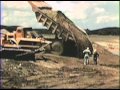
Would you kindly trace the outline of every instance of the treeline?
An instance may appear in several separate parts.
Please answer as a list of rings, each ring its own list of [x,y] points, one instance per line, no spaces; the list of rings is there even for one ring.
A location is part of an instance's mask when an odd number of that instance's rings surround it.
[[[35,27],[35,29],[31,27],[24,27],[24,29],[28,30],[32,30],[38,32],[38,33],[47,34],[51,34],[51,31],[46,29],[40,28],[41,29],[36,29]],[[1,27],[0,25],[1,29],[5,29],[9,31],[10,32],[15,31],[17,28],[18,27],[20,26],[9,26],[1,25]]]
[[[103,28],[94,30],[86,29],[85,29],[88,35],[95,35],[93,34],[102,35],[120,35],[120,28],[118,27],[110,27],[106,28]],[[31,27],[25,27],[26,29],[30,29],[31,28],[31,29],[36,31],[43,34],[49,34],[52,32],[46,29],[41,29],[43,28],[39,29],[32,29],[33,28]],[[15,29],[19,26],[9,26],[1,25],[1,27],[0,25],[1,29],[6,29],[11,32],[15,30],[17,30]]]
[[[90,35],[95,35],[93,34],[102,35],[120,35],[120,28],[116,27],[107,27],[109,28],[104,28],[93,30],[86,29],[87,34]]]

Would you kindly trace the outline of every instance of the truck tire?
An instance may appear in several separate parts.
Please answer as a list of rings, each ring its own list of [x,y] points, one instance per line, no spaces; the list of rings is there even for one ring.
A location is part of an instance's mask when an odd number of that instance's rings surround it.
[[[63,51],[63,46],[61,42],[57,41],[56,41],[52,43],[51,48],[52,48],[51,53],[57,55],[62,55]]]

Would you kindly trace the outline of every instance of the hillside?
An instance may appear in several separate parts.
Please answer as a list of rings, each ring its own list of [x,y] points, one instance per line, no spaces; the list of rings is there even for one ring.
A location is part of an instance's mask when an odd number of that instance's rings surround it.
[[[116,27],[106,27],[108,28],[104,28],[93,30],[86,29],[86,32],[90,35],[96,34],[99,35],[120,35],[120,31],[119,33],[120,29],[120,28]]]

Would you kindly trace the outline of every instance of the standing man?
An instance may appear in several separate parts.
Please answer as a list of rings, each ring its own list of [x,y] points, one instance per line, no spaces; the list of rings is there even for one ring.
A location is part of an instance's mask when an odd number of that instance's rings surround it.
[[[96,50],[95,48],[93,55],[93,60],[95,65],[97,65],[97,63],[99,55],[97,51]]]
[[[89,47],[88,47],[83,51],[84,57],[84,65],[90,64],[89,63],[89,59],[91,52],[89,49]]]

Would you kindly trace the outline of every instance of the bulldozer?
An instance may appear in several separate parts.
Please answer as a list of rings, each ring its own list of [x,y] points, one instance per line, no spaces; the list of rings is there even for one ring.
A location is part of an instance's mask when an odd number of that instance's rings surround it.
[[[1,58],[9,58],[14,59],[21,58],[30,59],[28,58],[34,59],[34,54],[40,52],[38,53],[43,52],[47,52],[59,55],[62,54],[62,49],[63,48],[61,43],[57,41],[46,40],[42,35],[39,35],[34,31],[30,28],[29,27],[26,31],[26,28],[22,27],[17,27],[16,30],[11,31],[13,32],[9,32],[9,31],[5,29],[1,29],[1,40],[0,38],[1,42],[0,44],[1,48]],[[61,49],[58,50],[58,47],[61,48]]]
[[[73,57],[83,58],[83,50],[87,48],[85,47],[89,47],[92,55],[93,50],[92,43],[91,43],[87,34],[83,29],[80,29],[69,19],[60,11],[53,11],[51,7],[46,3],[43,1],[28,1],[28,2],[31,6],[36,18],[38,22],[38,23],[42,23],[43,26],[47,27],[47,31],[50,31],[51,34],[54,34],[55,38],[49,40],[49,38],[45,39],[42,35],[40,35],[31,29],[29,29],[27,30],[22,27],[17,27],[17,29],[15,31],[11,32],[4,32],[8,30],[3,30],[4,33],[1,33],[1,50],[0,50],[2,58],[20,58],[24,57],[25,59],[29,58],[34,59],[36,53],[48,52],[49,53],[60,55],[75,56]],[[31,58],[32,57],[34,58]]]

